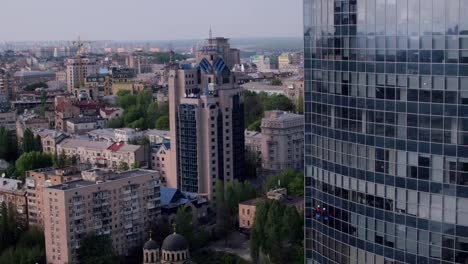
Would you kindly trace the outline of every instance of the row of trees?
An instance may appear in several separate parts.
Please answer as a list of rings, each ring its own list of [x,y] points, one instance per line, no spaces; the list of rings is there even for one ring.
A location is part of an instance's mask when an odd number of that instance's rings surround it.
[[[0,128],[0,159],[2,159],[11,162],[11,161],[15,161],[18,156],[18,146],[17,142],[16,135],[14,131],[10,131],[4,128]]]
[[[158,103],[153,101],[151,91],[147,90],[143,90],[135,95],[126,90],[120,90],[117,95],[117,104],[124,109],[123,116],[113,119],[108,122],[108,127],[113,128],[117,128],[126,127],[143,130],[148,129],[154,129],[169,130],[169,107],[167,103]]]
[[[45,249],[44,236],[42,231],[34,227],[28,228],[27,224],[24,219],[20,219],[16,211],[16,207],[12,204],[8,205],[4,202],[3,202],[0,209],[1,213],[0,218],[0,263],[6,263],[10,264],[19,263],[45,263]]]
[[[304,263],[303,250],[303,218],[294,207],[290,207],[276,200],[268,200],[259,203],[256,208],[255,219],[251,235],[251,253],[253,260],[257,263]],[[261,261],[262,259],[267,261]]]
[[[23,137],[19,145],[14,131],[10,131],[4,128],[0,128],[0,159],[3,159],[7,161],[15,161],[17,158],[19,153],[27,153],[33,151],[42,151],[42,147],[41,138],[37,135],[36,138],[30,129],[26,129],[23,134]]]
[[[274,110],[293,111],[297,111],[296,106],[290,99],[283,95],[269,95],[265,92],[257,93],[249,91],[244,91],[244,101],[245,123],[248,130],[255,131],[260,131],[261,120],[263,117],[265,111]]]

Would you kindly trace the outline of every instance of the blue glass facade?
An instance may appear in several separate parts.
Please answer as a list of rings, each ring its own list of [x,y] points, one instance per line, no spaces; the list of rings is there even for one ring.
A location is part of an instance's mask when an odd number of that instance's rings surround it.
[[[305,104],[305,177],[306,189],[305,250],[307,263],[373,263],[377,264],[398,263],[468,263],[468,0],[304,0]]]

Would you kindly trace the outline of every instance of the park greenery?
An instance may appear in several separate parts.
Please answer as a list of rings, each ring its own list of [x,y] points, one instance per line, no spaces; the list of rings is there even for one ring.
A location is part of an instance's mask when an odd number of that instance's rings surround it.
[[[230,253],[215,251],[210,250],[206,249],[203,249],[190,254],[193,262],[198,263],[205,263],[228,264],[249,264],[249,263],[238,256]]]
[[[229,182],[225,185],[222,181],[218,181],[216,185],[216,194],[215,198],[216,206],[216,231],[218,236],[226,238],[235,228],[238,220],[238,207],[239,203],[252,199],[257,197],[257,192],[253,185],[248,182],[241,182],[235,181]]]
[[[282,80],[278,78],[275,78],[271,80],[271,85],[276,86],[282,86],[283,84]]]
[[[111,238],[109,236],[103,235],[89,234],[83,238],[80,243],[81,245],[78,250],[78,254],[81,264],[110,264],[119,263],[119,257],[116,253],[113,247]]]
[[[245,122],[247,130],[256,131],[260,131],[261,120],[263,117],[265,111],[276,110],[290,111],[292,112],[296,111],[296,106],[290,99],[283,95],[276,94],[270,95],[264,92],[257,93],[249,91],[244,91],[244,102]]]
[[[252,258],[256,263],[260,262],[273,263],[304,263],[303,250],[303,218],[294,207],[290,207],[276,200],[265,200],[257,204],[255,216],[255,221],[252,229],[250,247],[251,245],[251,254]],[[258,261],[264,259],[267,261]]]
[[[19,217],[16,211],[16,207],[12,204],[8,205],[3,202],[0,209],[1,214],[0,217],[0,263],[10,264],[45,263],[45,250],[44,235],[41,229],[33,227],[28,227],[24,220]]]
[[[53,159],[52,155],[41,152],[35,151],[24,153],[15,161],[15,170],[14,175],[19,179],[24,180],[27,171],[42,168],[52,167],[53,163]]]
[[[15,135],[14,131],[10,131],[4,128],[0,128],[0,159],[2,159],[11,162],[11,161],[15,161],[18,156],[18,147],[16,137],[16,133]]]
[[[151,91],[147,90],[143,90],[136,94],[132,94],[131,91],[122,90],[117,93],[117,104],[125,110],[122,117],[115,118],[109,121],[107,126],[110,128],[119,128],[126,127],[140,130],[151,129],[169,130],[169,107],[167,103],[158,103],[153,101]]]
[[[153,64],[166,64],[170,62],[171,58],[171,53],[169,52],[139,52],[139,55],[146,56],[148,63]],[[172,60],[175,61],[181,61],[186,59],[189,58],[185,55],[177,53],[172,54]]]
[[[31,130],[29,128],[24,131],[23,136],[21,143],[21,148],[23,153],[26,153],[34,151],[42,151],[42,145],[40,136],[38,134],[35,138]]]
[[[298,196],[304,196],[304,177],[303,172],[299,172],[292,170],[286,170],[269,177],[266,181],[263,186],[263,192],[267,192],[270,190],[283,187],[287,189],[288,194]]]

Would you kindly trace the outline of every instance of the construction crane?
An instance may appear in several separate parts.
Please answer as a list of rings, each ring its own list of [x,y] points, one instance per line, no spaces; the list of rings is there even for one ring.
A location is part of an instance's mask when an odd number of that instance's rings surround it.
[[[82,41],[79,35],[76,41],[73,41],[73,46],[77,47],[78,48],[77,53],[76,52],[77,57],[81,57],[85,52],[84,48],[85,44],[89,44],[88,45],[92,42],[90,41]]]

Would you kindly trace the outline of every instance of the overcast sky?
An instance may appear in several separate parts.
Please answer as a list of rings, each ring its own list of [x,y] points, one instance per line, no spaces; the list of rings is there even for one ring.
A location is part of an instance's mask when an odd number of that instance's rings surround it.
[[[66,40],[75,39],[79,33],[82,39],[91,40],[157,40],[198,39],[207,37],[210,23],[215,36],[222,36],[231,38],[248,37],[295,37],[301,35],[302,25],[302,0],[1,0],[0,31],[0,41],[37,40]]]

